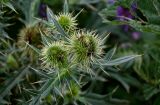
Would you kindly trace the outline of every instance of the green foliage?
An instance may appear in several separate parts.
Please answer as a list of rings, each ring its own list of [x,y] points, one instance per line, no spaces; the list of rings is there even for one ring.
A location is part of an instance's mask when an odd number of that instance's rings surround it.
[[[58,87],[52,92],[56,93],[56,91],[57,89],[59,94],[55,94],[54,97],[56,98],[60,95],[62,98],[65,97],[65,92],[67,92],[69,91],[71,95],[77,95],[73,93],[72,88],[72,84],[71,80],[74,80],[76,83],[76,85],[80,85],[82,81],[78,80],[80,79],[80,75],[75,75],[74,76],[74,72],[77,74],[76,72],[81,72],[77,69],[80,63],[80,61],[76,62],[73,60],[74,61],[68,61],[70,62],[69,67],[67,66],[63,66],[67,64],[65,64],[61,63],[59,58],[56,57],[64,56],[64,57],[68,56],[69,60],[75,59],[76,56],[70,56],[69,56],[65,54],[61,54],[61,50],[59,50],[59,48],[62,43],[65,44],[62,40],[59,44],[51,44],[51,47],[44,47],[45,50],[43,50],[43,55],[47,61],[45,62],[46,64],[52,61],[52,65],[54,62],[54,65],[58,65],[58,68],[52,68],[54,69],[58,69],[60,70],[55,70],[54,77],[57,77],[53,79],[49,79],[48,82],[45,83],[39,91],[38,95],[35,97],[33,97],[30,103],[32,105],[36,105],[40,104],[40,101],[48,95],[53,88],[54,87]],[[100,40],[97,40],[95,35],[91,33],[87,32],[88,33],[78,33],[74,32],[77,33],[72,35],[74,36],[75,35],[80,38],[81,38],[80,34],[83,37],[87,39],[78,39],[80,40],[79,41],[83,41],[85,42],[77,42],[78,40],[74,39],[71,38],[71,43],[72,43],[72,41],[76,40],[76,42],[77,43],[73,43],[74,45],[71,44],[68,48],[69,48],[73,46],[74,49],[75,47],[77,48],[82,47],[82,49],[77,51],[82,51],[83,51],[83,47],[86,49],[90,49],[83,43],[89,43],[90,45],[94,45],[96,50],[95,51],[98,51],[102,45],[96,45],[98,44]],[[62,33],[62,37],[67,38],[67,36],[66,35],[65,37],[66,32],[64,32],[63,28],[60,24],[55,18],[53,13],[52,12],[48,7],[47,9],[48,13],[48,20],[54,25],[50,25],[52,26],[55,25],[57,29],[60,33],[60,36]],[[85,104],[86,103],[87,103],[87,101],[85,98],[80,95],[80,97],[77,97],[76,100],[73,99],[69,101],[71,103],[78,103],[79,101]],[[129,60],[133,59],[138,56],[128,56],[126,61],[126,58],[122,59],[120,59],[116,62],[113,62],[112,65],[117,65],[117,63],[120,64]],[[80,69],[93,69],[89,67],[91,66],[90,65],[85,64],[81,66],[85,68],[78,68]],[[89,70],[89,72],[85,72],[87,71],[85,70],[84,75],[90,74],[91,76],[95,73],[91,73],[94,71]],[[90,57],[92,58],[87,60],[92,63],[90,64],[94,66],[94,62],[91,62],[92,60],[93,59],[97,59],[98,61],[98,58],[96,58]],[[68,101],[68,99],[66,98],[63,103],[65,104],[66,103],[67,105]],[[72,50],[71,49],[71,54],[72,55],[77,52],[72,52]],[[95,50],[87,50],[90,52],[94,51]],[[90,43],[91,40],[93,42],[97,44]],[[67,58],[63,58],[64,61]],[[85,58],[84,58],[80,60],[85,60]],[[47,69],[53,69],[48,67]],[[82,102],[81,98],[83,98],[84,98]],[[80,55],[81,57],[85,55]],[[101,63],[103,65],[104,65],[102,61]],[[81,90],[77,90],[75,91],[79,91]],[[63,46],[66,47],[67,45]],[[101,64],[97,65],[100,66],[100,65]],[[103,45],[103,40],[102,43]],[[54,43],[56,42],[51,42]],[[57,52],[58,49],[58,54]],[[94,57],[94,52],[93,55]],[[63,82],[62,84],[60,83]],[[74,50],[76,51],[78,50]],[[48,55],[49,53],[49,57]],[[101,60],[103,60],[102,58]],[[59,64],[60,62],[60,66]],[[73,97],[75,96],[71,96]],[[92,101],[91,99],[90,101]],[[88,103],[90,103],[89,101]],[[77,35],[78,34],[80,35]],[[77,46],[74,46],[75,45]],[[79,45],[81,46],[78,46]],[[53,51],[50,51],[51,50]],[[50,59],[51,58],[53,59]],[[48,59],[50,60],[47,60]],[[75,64],[76,63],[76,66]],[[61,90],[62,89],[64,90]]]
[[[149,24],[153,24],[158,25],[160,24],[159,22],[160,14],[159,12],[160,8],[160,1],[158,0],[148,0],[146,1],[142,0],[138,0],[138,2],[137,2],[139,6],[139,8],[142,12],[143,14],[147,19]],[[147,5],[145,4],[149,4],[149,6]]]
[[[159,78],[160,80],[159,73],[159,56],[158,51],[159,53],[159,46],[158,48],[159,42],[159,36],[153,36],[156,35],[160,35],[160,26],[159,21],[160,17],[159,12],[160,10],[159,5],[160,1],[158,0],[127,0],[120,0],[122,1],[117,1],[113,4],[115,5],[109,5],[99,13],[102,18],[103,18],[103,22],[108,24],[116,26],[119,25],[127,25],[134,28],[134,29],[145,33],[144,34],[142,41],[137,44],[131,44],[135,47],[130,48],[130,50],[134,50],[134,52],[139,52],[143,53],[143,56],[137,58],[133,67],[134,71],[137,73],[140,78],[144,80],[147,84],[144,84],[144,88],[142,88],[144,97],[147,100],[152,100],[150,99],[156,95],[154,94],[159,94]],[[117,18],[117,8],[120,6],[126,8],[131,12],[134,17],[134,18],[123,17],[126,19],[122,21],[115,18]],[[133,11],[132,9],[133,3],[137,3],[136,10]],[[150,37],[151,38],[147,38],[147,34],[150,34]],[[155,37],[155,39],[154,40],[150,40],[152,39],[151,37]],[[128,87],[124,85],[124,87],[126,87],[127,88]],[[121,80],[121,78],[118,79]],[[157,87],[158,85],[158,89]]]
[[[138,10],[142,12],[144,14],[141,14],[147,18],[147,21],[142,20],[138,15],[135,15],[138,20],[128,19],[130,18],[124,17],[128,20],[126,21],[109,20],[109,18],[107,17],[113,16],[111,17],[116,17],[116,9],[119,5],[123,6],[127,8],[130,8],[133,3],[137,1],[135,0],[128,0],[126,3],[126,0],[121,0],[123,1],[117,1],[117,4],[110,6],[101,11],[100,15],[101,15],[104,20],[105,23],[112,23],[110,24],[116,25],[127,24],[131,26],[137,30],[144,32],[149,32],[157,34],[160,34],[159,29],[160,31],[159,23],[158,23],[160,16],[158,11],[160,10],[159,6],[158,6],[160,1],[156,0],[155,1],[151,0],[147,0],[147,2],[144,0],[137,0]],[[142,24],[145,23],[145,25]]]
[[[1,0],[0,3],[0,104],[5,105],[13,104],[14,105],[98,105],[159,105],[160,86],[160,56],[159,52],[160,25],[159,21],[160,13],[160,0],[86,0],[12,0]],[[123,16],[118,16],[118,8],[124,9]],[[127,26],[128,30],[124,30]]]

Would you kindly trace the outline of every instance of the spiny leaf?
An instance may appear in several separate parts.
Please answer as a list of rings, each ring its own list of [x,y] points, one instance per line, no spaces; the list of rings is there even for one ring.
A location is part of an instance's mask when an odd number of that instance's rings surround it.
[[[5,3],[3,4],[8,7],[15,12],[18,13],[10,2]]]
[[[160,9],[159,4],[160,6],[160,1],[158,0],[138,0],[138,2],[137,3],[139,8],[146,17],[147,18],[149,23],[154,24],[155,24],[159,25],[160,23],[159,18],[160,20],[160,14],[159,13]],[[149,3],[149,7],[148,5]]]
[[[115,54],[116,48],[117,47],[114,48],[109,51],[108,52],[105,56],[106,61],[110,61],[114,54]]]
[[[41,99],[45,97],[46,97],[46,96],[51,90],[52,88],[53,90],[53,85],[55,82],[55,80],[53,79],[49,79],[43,86],[40,90],[40,93],[38,93],[38,96],[32,98],[32,100],[29,105],[39,105]]]
[[[19,71],[19,73],[9,82],[3,90],[1,90],[0,94],[1,98],[0,96],[0,103],[2,98],[3,100],[3,96],[4,98],[8,93],[8,91],[9,93],[11,89],[18,83],[19,83],[22,77],[27,71],[29,67],[27,67],[21,71]]]
[[[29,105],[39,105],[41,99],[45,98],[54,87],[54,84],[60,79],[57,77],[55,78],[49,79],[42,87],[39,91],[40,91],[38,94],[38,96],[32,98],[32,100]],[[59,75],[62,76],[65,74],[63,73],[61,74]]]
[[[44,72],[40,70],[38,70],[34,68],[31,67],[32,71],[33,70],[38,74],[42,76],[47,78],[51,78],[50,75],[49,75]]]
[[[154,95],[159,93],[160,91],[158,88],[148,85],[144,85],[144,86],[143,90],[145,99],[148,100]]]
[[[141,56],[139,55],[129,55],[131,56],[127,56],[119,58],[112,60],[109,61],[103,64],[103,63],[100,65],[109,66],[113,66],[121,64],[129,61],[134,59],[135,58]]]
[[[112,77],[121,83],[126,90],[128,93],[129,91],[130,86],[127,84],[127,83],[122,76],[112,72],[109,72],[110,76]]]
[[[57,27],[58,32],[60,32],[63,36],[67,36],[67,35],[64,30],[61,26],[57,21],[55,18],[55,17],[52,11],[50,11],[52,10],[47,7],[47,17],[48,21],[52,23],[54,26],[55,24],[56,29]]]
[[[29,47],[33,49],[36,53],[41,54],[41,51],[35,47],[26,42],[25,42]]]
[[[68,13],[69,11],[69,9],[68,0],[65,0],[63,7],[63,11],[64,13]]]

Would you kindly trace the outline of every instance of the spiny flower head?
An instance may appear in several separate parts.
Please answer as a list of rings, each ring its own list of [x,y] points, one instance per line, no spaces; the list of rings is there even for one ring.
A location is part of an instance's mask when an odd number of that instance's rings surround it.
[[[76,18],[71,15],[73,14],[67,13],[60,13],[60,14],[56,16],[56,20],[57,20],[64,30],[68,32],[69,31],[71,31],[75,29],[77,25],[76,20]]]
[[[18,36],[19,36],[18,43],[19,46],[23,47],[27,44],[24,42],[27,42],[32,45],[36,47],[39,47],[37,46],[41,44],[41,37],[39,29],[42,28],[37,25],[33,26],[27,25],[29,26],[24,27],[20,32]]]
[[[21,29],[18,35],[19,39],[18,37],[18,41],[17,44],[19,48],[25,48],[25,50],[23,52],[24,55],[28,55],[30,58],[34,60],[33,58],[34,58],[36,53],[35,52],[29,45],[28,47],[26,43],[29,43],[27,44],[31,45],[36,48],[40,49],[42,48],[41,35],[40,31],[44,32],[45,33],[47,32],[46,28],[41,24],[40,23],[36,23],[36,24],[27,25],[23,28]]]
[[[68,59],[67,61],[67,56],[68,54],[66,50],[66,47],[63,42],[54,42],[50,44],[49,44],[42,49],[42,55],[43,59],[42,57],[43,62],[45,65],[45,67],[50,67],[61,68],[65,68],[67,65]]]
[[[80,63],[84,65],[87,65],[91,63],[96,61],[101,56],[103,47],[104,47],[103,44],[103,40],[102,40],[97,36],[95,32],[91,31],[80,31],[75,33],[71,36],[70,41],[70,43],[72,48],[71,49],[73,53],[74,58],[77,63]]]

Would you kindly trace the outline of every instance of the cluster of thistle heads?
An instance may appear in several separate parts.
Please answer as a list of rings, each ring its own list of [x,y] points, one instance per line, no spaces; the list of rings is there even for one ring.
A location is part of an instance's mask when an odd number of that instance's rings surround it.
[[[71,79],[66,77],[71,75],[70,72],[76,72],[73,70],[80,69],[78,72],[81,70],[86,73],[92,74],[93,72],[91,68],[93,64],[98,63],[102,56],[103,56],[104,40],[106,38],[102,39],[101,39],[95,31],[89,31],[85,29],[80,29],[77,27],[78,25],[76,18],[78,16],[74,16],[70,13],[69,13],[63,12],[65,13],[60,13],[51,18],[58,23],[59,27],[63,30],[66,35],[66,36],[61,35],[55,23],[50,22],[49,20],[44,22],[50,25],[46,26],[46,24],[39,25],[39,23],[37,23],[33,25],[28,25],[20,31],[18,45],[23,47],[27,44],[33,47],[26,47],[29,48],[24,51],[24,52],[32,56],[34,52],[33,48],[38,49],[40,52],[40,61],[42,61],[42,68],[46,70],[52,70],[56,71],[55,76],[59,76],[61,82],[64,81]],[[75,85],[75,84],[72,79],[69,82],[70,91],[65,91],[66,97],[70,98],[70,96],[72,92],[72,97],[74,94],[74,98],[76,98],[79,93],[79,85]],[[60,88],[65,87],[65,82],[62,87]],[[54,38],[58,36],[58,38]],[[50,39],[52,40],[48,40],[48,38]],[[45,39],[45,43],[44,41],[43,39]],[[25,51],[28,50],[30,51]],[[62,77],[60,76],[63,75]]]
[[[20,36],[19,41],[18,41],[20,45],[23,45],[21,41],[26,42],[32,46],[40,50],[40,61],[42,61],[42,68],[46,70],[52,71],[56,71],[54,75],[56,79],[58,77],[60,81],[58,86],[60,90],[61,89],[62,89],[62,93],[68,101],[71,101],[78,98],[80,92],[80,88],[79,88],[81,81],[79,81],[79,76],[71,75],[77,72],[85,72],[85,74],[93,75],[95,74],[92,69],[93,64],[97,64],[103,55],[104,42],[106,37],[103,39],[100,38],[96,32],[97,31],[89,31],[85,29],[80,29],[77,27],[78,25],[76,18],[77,16],[74,17],[71,13],[67,13],[66,12],[62,13],[59,13],[59,14],[52,17],[58,24],[64,32],[66,35],[64,36],[60,33],[55,23],[51,23],[48,19],[49,26],[42,25],[43,27],[38,26],[37,24],[32,26],[27,26],[23,29],[22,30],[19,35]],[[53,40],[47,40],[48,37]],[[44,40],[42,39],[47,39],[43,42]],[[58,37],[59,38],[55,38],[53,37]],[[30,50],[34,50],[32,49],[30,48]],[[74,78],[73,80],[73,76],[75,76]],[[31,52],[34,53],[36,52]],[[66,83],[67,80],[67,85]]]
[[[32,25],[28,25],[20,31],[19,35],[20,37],[18,42],[19,46],[23,46],[24,47],[26,45],[25,42],[39,49],[41,49],[41,55],[43,63],[43,67],[48,68],[54,68],[58,69],[74,67],[76,66],[85,67],[89,68],[93,62],[97,63],[97,59],[101,58],[101,57],[103,53],[102,49],[103,49],[104,40],[103,40],[97,35],[95,31],[89,31],[85,29],[78,29],[77,26],[78,24],[76,18],[71,13],[67,13],[63,12],[65,13],[59,13],[59,14],[55,16],[55,19],[62,28],[66,34],[68,35],[63,38],[62,38],[48,42],[46,42],[48,43],[43,45],[42,38],[42,32],[46,32],[47,28],[48,27],[41,27],[43,26],[38,24]],[[52,23],[52,28],[49,30],[53,30],[58,32],[55,25],[53,24]],[[48,32],[46,35],[48,36],[53,35],[53,36],[55,35]],[[31,52],[32,49],[30,48],[29,52]]]
[[[42,53],[44,64],[46,64],[45,67],[51,67],[58,68],[58,69],[62,67],[62,68],[76,66],[86,67],[90,67],[90,63],[91,64],[97,61],[97,59],[101,57],[102,53],[102,50],[103,46],[101,41],[97,35],[94,32],[90,31],[79,30],[75,30],[64,42],[64,40],[60,40],[49,43],[42,49]]]

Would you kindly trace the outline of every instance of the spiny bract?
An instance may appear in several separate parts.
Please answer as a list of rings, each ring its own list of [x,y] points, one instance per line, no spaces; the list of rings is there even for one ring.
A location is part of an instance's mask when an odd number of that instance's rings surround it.
[[[67,61],[67,56],[68,54],[66,50],[67,49],[65,45],[64,46],[63,42],[53,42],[53,43],[46,45],[42,50],[42,55],[43,59],[42,57],[43,62],[45,65],[45,67],[53,67],[61,69],[59,68],[65,68],[67,65],[68,59]]]
[[[58,22],[62,27],[64,30],[68,32],[68,31],[72,31],[72,30],[76,29],[77,23],[76,22],[76,18],[71,15],[73,14],[67,13],[59,13],[56,17],[55,15],[57,22],[58,20]]]
[[[81,31],[76,32],[72,35],[70,39],[71,51],[73,54],[73,58],[77,63],[81,63],[84,67],[84,65],[88,65],[92,63],[92,62],[96,62],[98,58],[102,58],[100,57],[102,54],[102,50],[104,46],[103,45],[103,40],[102,40],[97,36],[95,32],[91,31],[85,31],[81,30]]]

